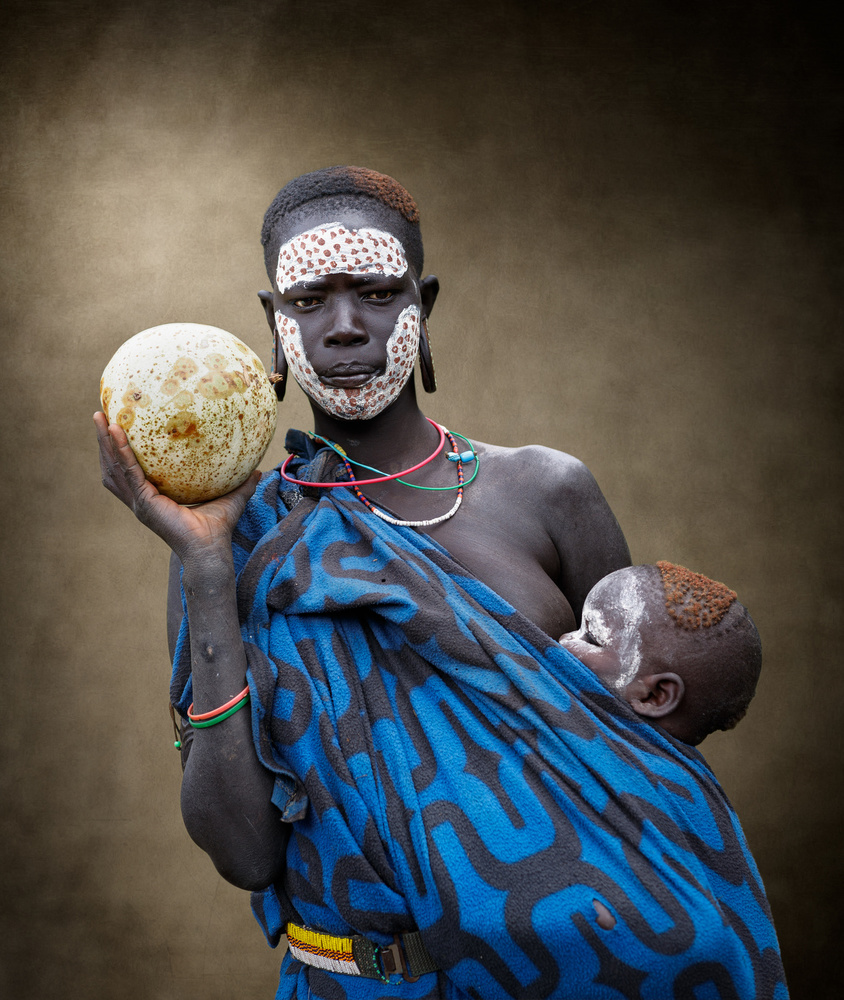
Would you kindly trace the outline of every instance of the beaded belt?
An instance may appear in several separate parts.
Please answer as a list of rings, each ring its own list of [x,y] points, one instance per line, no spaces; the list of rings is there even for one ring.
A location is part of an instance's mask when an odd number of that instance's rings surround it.
[[[393,942],[386,946],[381,946],[360,935],[349,937],[338,937],[288,923],[286,929],[289,950],[296,959],[304,964],[331,971],[387,981],[391,974],[400,974],[406,982],[415,982],[420,976],[438,969],[428,953],[418,931],[394,935]]]

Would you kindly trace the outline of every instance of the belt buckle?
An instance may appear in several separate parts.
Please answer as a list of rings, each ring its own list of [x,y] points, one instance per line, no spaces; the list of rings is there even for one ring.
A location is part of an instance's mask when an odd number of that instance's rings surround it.
[[[393,974],[399,973],[405,982],[412,983],[418,980],[419,976],[413,976],[407,964],[400,935],[394,934],[392,943],[386,946],[379,946],[376,952],[378,962],[384,975],[388,977]]]

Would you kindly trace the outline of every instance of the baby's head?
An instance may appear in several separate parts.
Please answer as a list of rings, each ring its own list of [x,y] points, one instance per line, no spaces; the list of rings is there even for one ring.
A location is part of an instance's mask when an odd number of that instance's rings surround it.
[[[585,600],[580,630],[564,635],[559,642],[598,675],[605,685],[631,706],[636,713],[658,724],[676,738],[695,746],[713,731],[730,729],[742,719],[754,694],[761,667],[761,644],[755,625],[746,609],[726,586],[679,566],[661,561],[655,565],[633,566],[610,574],[595,585]]]

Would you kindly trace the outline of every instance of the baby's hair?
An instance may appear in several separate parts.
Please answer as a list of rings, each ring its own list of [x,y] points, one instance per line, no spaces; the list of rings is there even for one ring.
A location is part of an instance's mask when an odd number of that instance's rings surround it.
[[[304,210],[312,203],[326,213],[337,212],[347,208],[362,207],[372,214],[383,217],[383,226],[401,230],[397,234],[403,244],[407,258],[417,275],[421,275],[424,259],[417,204],[407,190],[395,179],[367,168],[352,166],[335,166],[315,171],[295,178],[280,190],[265,214],[261,235],[268,275],[274,276],[276,264],[276,257],[279,245],[278,232],[282,220],[293,212]]]
[[[731,729],[744,717],[755,692],[762,662],[761,643],[757,629],[747,609],[738,601],[736,593],[725,585],[679,565],[661,561],[650,567],[654,601],[662,599],[671,623],[676,628],[678,667],[687,683],[687,695],[696,705],[695,719],[688,741],[697,744],[713,731]]]
[[[691,630],[710,627],[719,623],[738,594],[725,585],[686,568],[666,561],[659,561],[655,564],[660,572],[665,593],[665,601],[667,612],[680,627]]]

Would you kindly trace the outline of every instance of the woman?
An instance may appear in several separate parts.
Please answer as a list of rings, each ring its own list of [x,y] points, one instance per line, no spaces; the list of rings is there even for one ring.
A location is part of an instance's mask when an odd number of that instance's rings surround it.
[[[573,771],[589,772],[589,760],[569,760],[561,731],[587,742],[621,724],[599,683],[580,675],[576,693],[559,682],[575,663],[553,640],[576,626],[586,594],[599,579],[630,562],[623,534],[590,473],[573,457],[538,446],[508,449],[450,435],[421,412],[412,371],[417,354],[426,391],[436,388],[427,329],[439,282],[425,276],[416,205],[395,180],[362,168],[340,167],[305,175],[283,188],[266,214],[262,238],[273,291],[259,293],[275,340],[276,386],[281,397],[290,373],[310,397],[315,431],[288,435],[291,461],[217,500],[190,509],[171,502],[146,481],[121,429],[96,414],[105,485],[172,548],[171,618],[174,660],[173,703],[194,722],[182,789],[183,814],[189,833],[231,883],[255,891],[254,910],[273,944],[286,929],[291,945],[277,996],[581,996],[584,981],[617,976],[622,992],[642,979],[600,959],[591,889],[559,910],[545,905],[587,878],[560,863],[579,841],[555,805]],[[662,736],[624,734],[647,761]],[[699,764],[681,755],[682,780],[703,781]],[[590,956],[577,977],[568,961],[578,946]],[[633,866],[628,880],[646,880],[651,863]],[[592,713],[588,721],[575,702],[583,688]],[[708,907],[706,892],[690,905],[701,912]]]

